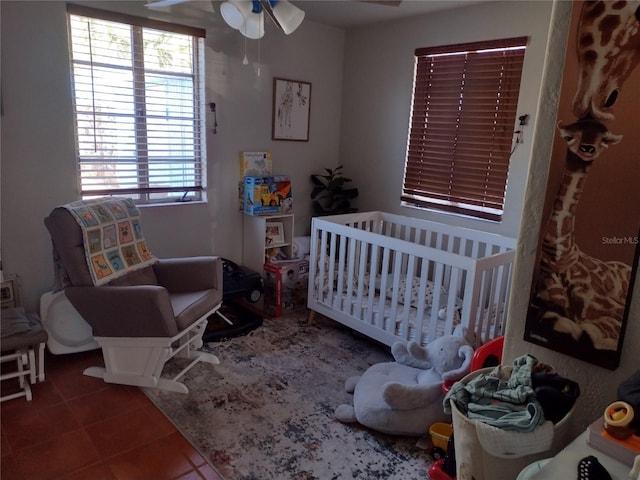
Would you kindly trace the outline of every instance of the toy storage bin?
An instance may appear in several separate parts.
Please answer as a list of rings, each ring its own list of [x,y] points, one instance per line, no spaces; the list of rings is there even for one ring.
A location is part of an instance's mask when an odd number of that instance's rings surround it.
[[[550,448],[539,452],[525,455],[511,454],[500,454],[488,450],[488,442],[478,433],[477,421],[471,420],[457,408],[456,404],[452,400],[451,404],[456,458],[457,479],[464,480],[473,478],[477,480],[512,480],[516,479],[520,471],[533,462],[554,456],[572,440],[570,424],[575,404],[565,417],[553,426],[553,438]],[[494,367],[477,370],[470,373],[460,381],[466,384],[477,375],[490,373]],[[523,443],[527,442],[532,434],[522,433]],[[502,369],[509,373],[510,367],[506,366]]]

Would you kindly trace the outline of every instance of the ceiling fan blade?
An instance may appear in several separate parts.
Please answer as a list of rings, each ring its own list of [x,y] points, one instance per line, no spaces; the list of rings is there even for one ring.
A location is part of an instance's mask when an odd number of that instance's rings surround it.
[[[277,4],[269,0],[259,0],[262,7],[262,9],[278,28],[286,34],[290,34],[297,29],[302,22],[305,16],[305,12],[287,0],[279,0]]]
[[[390,6],[399,6],[402,2],[402,0],[357,0],[363,3],[370,3],[383,5]]]
[[[278,20],[275,16],[271,5],[268,0],[260,0],[260,4],[262,5],[263,10],[267,15],[281,31],[283,29]]]
[[[150,2],[145,5],[145,6],[149,8],[157,8],[170,6],[175,5],[182,3],[188,2],[190,0],[158,0],[160,1]]]

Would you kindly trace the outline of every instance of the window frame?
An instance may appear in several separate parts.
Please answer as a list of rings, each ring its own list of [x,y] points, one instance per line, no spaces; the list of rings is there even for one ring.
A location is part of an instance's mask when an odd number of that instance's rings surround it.
[[[487,220],[501,221],[504,211],[510,157],[513,152],[513,136],[516,132],[516,113],[525,54],[528,37],[504,39],[416,49],[413,91],[401,199],[402,205],[459,214]]]
[[[204,102],[205,77],[204,72],[204,39],[207,33],[204,29],[166,22],[74,4],[67,4],[67,9],[74,117],[74,131],[79,189],[83,199],[105,196],[130,196],[138,204],[159,204],[206,200],[206,122]],[[80,132],[79,115],[92,115],[94,119],[99,113],[96,109],[80,112],[75,73],[76,65],[89,65],[93,76],[94,62],[94,52],[89,53],[90,60],[81,62],[75,59],[72,26],[72,16],[83,17],[100,21],[113,22],[129,28],[131,33],[131,64],[121,69],[131,74],[131,88],[121,89],[133,99],[129,105],[131,112],[129,116],[134,125],[133,141],[129,147],[133,152],[133,156],[87,156],[82,154],[81,139],[88,135]],[[190,93],[185,100],[166,99],[167,119],[171,116],[168,110],[170,100],[178,101],[180,107],[186,106],[192,113],[181,120],[192,134],[192,138],[171,144],[166,142],[166,149],[184,149],[176,156],[168,153],[152,156],[149,149],[154,146],[147,123],[155,117],[146,108],[159,106],[147,92],[145,79],[155,76],[166,79],[174,76],[178,81],[191,80],[186,86]],[[148,33],[166,32],[190,37],[191,71],[176,73],[170,69],[147,67],[144,62],[149,59],[143,39],[144,32]],[[136,174],[127,173],[134,181],[124,187],[108,188],[109,176],[101,184],[95,181],[92,189],[90,174],[98,171],[94,165],[101,163],[114,169],[130,167]],[[106,136],[112,127],[96,128],[94,121],[93,129],[94,135],[101,133]],[[169,177],[170,186],[157,186],[151,182]],[[179,175],[188,178],[183,185],[171,185]],[[89,94],[94,100],[100,97],[92,82]],[[165,131],[170,132],[175,125],[168,119]],[[90,167],[83,176],[83,164]],[[114,69],[114,65],[106,64],[105,69]],[[156,129],[156,135],[163,132]],[[117,173],[113,178],[118,179]]]

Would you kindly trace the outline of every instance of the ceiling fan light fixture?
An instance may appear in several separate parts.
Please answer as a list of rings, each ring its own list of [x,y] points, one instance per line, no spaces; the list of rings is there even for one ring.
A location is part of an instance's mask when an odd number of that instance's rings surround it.
[[[287,0],[278,0],[272,7],[273,16],[274,16],[281,27],[284,33],[288,35],[295,31],[301,24],[305,16],[305,12],[291,3]]]
[[[264,25],[264,12],[257,13],[259,14],[252,13],[246,16],[243,24],[238,30],[246,37],[250,39],[259,39],[263,37],[265,32]]]
[[[227,0],[220,5],[220,13],[226,23],[233,28],[237,30],[241,28],[244,24],[246,19],[251,12],[251,3],[234,0]]]
[[[263,37],[265,33],[264,18],[265,12],[283,32],[288,35],[299,27],[305,16],[305,12],[286,0],[226,0],[220,4],[219,10],[222,17],[227,24],[233,28],[240,31],[245,37],[252,39],[258,39]],[[177,1],[175,0],[163,0],[167,1]]]

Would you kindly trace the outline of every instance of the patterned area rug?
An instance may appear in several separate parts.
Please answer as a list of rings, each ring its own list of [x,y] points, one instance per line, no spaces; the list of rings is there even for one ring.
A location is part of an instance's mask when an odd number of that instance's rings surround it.
[[[427,451],[416,446],[418,438],[391,436],[372,431],[356,424],[343,424],[333,418],[334,407],[353,400],[344,390],[344,381],[350,376],[360,374],[372,364],[392,359],[387,349],[353,334],[336,323],[319,316],[308,327],[305,311],[274,319],[266,318],[262,326],[244,336],[205,346],[220,358],[220,365],[197,365],[187,373],[184,380],[190,391],[187,395],[144,389],[147,395],[227,480],[290,479],[299,480],[378,479],[399,480],[426,479],[430,457]],[[166,366],[167,373],[179,372],[180,363]]]

